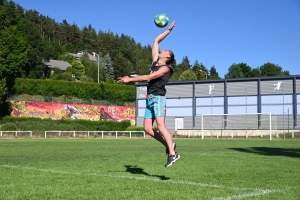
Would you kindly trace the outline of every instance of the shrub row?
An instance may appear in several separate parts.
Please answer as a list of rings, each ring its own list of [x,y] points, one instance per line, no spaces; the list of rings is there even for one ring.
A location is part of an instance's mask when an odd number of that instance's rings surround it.
[[[130,101],[135,101],[135,86],[130,85],[101,83],[101,84],[96,83],[76,82],[65,81],[44,79],[30,79],[19,78],[12,80],[10,80],[8,85],[10,85],[9,90],[10,93],[21,94],[37,95],[48,96],[52,96],[56,97],[60,96],[75,97],[85,99],[107,100]]]
[[[111,121],[100,121],[78,120],[57,120],[47,119],[35,118],[31,118],[13,117],[7,116],[2,118],[0,130],[3,131],[48,131],[52,130],[71,131],[125,131],[130,125],[130,121],[113,122]]]

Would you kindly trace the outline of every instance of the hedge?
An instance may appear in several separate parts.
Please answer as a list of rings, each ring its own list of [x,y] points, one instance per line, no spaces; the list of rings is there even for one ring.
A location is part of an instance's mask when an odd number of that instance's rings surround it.
[[[130,125],[130,121],[126,120],[126,121],[117,122],[109,121],[101,121],[79,120],[57,120],[47,119],[35,118],[13,117],[7,116],[1,119],[1,126],[0,130],[3,131],[48,131],[52,130],[71,131],[125,131]]]
[[[136,94],[135,87],[131,85],[102,83],[100,84],[96,83],[76,82],[65,81],[44,79],[31,79],[17,78],[10,82],[11,87],[9,87],[10,93],[48,96],[58,97],[61,96],[71,97],[75,97],[83,99],[107,100],[130,101],[135,101]]]

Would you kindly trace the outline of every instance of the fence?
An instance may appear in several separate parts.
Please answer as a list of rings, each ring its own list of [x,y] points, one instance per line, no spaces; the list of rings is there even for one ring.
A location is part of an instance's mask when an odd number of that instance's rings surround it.
[[[146,135],[144,131],[66,131],[51,130],[42,132],[32,131],[0,131],[0,138],[16,138],[20,137],[35,138],[134,138],[132,137],[139,138],[146,138]]]
[[[4,137],[2,136],[6,133],[10,134],[8,133],[14,133],[14,136],[17,137],[22,135],[19,134],[24,133],[29,133],[29,136],[32,137],[32,131],[0,131],[0,137]]]
[[[119,139],[126,138],[152,138],[143,131],[68,131],[50,130],[48,131],[0,131],[0,139],[9,138],[43,138],[47,139],[52,138],[91,138],[89,139],[96,138],[94,139],[101,138],[103,139],[108,138],[114,139],[113,138]],[[282,130],[272,130],[272,139],[300,139],[300,131],[285,132]],[[202,138],[202,130],[190,130],[178,129],[176,135],[173,135],[173,137],[182,138]],[[244,138],[245,139],[249,139],[248,135],[237,135],[236,132],[223,132],[223,135],[221,134],[219,129],[219,132],[216,131],[215,134],[211,135],[205,138],[229,138],[233,139],[236,138],[240,139]],[[259,133],[264,135],[256,135],[252,134],[254,130],[249,130],[249,136],[253,136],[251,138],[261,139],[265,138],[266,139],[268,138],[262,137],[268,135],[269,130],[262,130],[266,133],[261,132]],[[212,132],[210,130],[206,130],[204,135],[208,135]]]

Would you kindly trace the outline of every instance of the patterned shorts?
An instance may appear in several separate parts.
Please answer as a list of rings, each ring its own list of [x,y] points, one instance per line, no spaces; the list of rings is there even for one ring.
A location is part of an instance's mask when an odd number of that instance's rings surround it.
[[[157,117],[162,116],[166,116],[166,97],[164,96],[150,94],[146,100],[146,108],[144,118],[147,118],[154,119]]]

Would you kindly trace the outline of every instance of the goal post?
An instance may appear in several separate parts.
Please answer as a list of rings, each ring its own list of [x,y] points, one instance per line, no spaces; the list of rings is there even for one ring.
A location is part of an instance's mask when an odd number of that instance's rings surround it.
[[[276,128],[276,120],[272,121],[272,117],[271,113],[240,113],[236,114],[205,114],[201,115],[201,135],[203,140],[205,136],[216,137],[240,137],[238,136],[246,137],[247,140],[249,136],[260,136],[261,138],[265,135],[269,135],[271,141],[272,139],[272,128]]]

